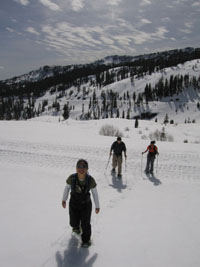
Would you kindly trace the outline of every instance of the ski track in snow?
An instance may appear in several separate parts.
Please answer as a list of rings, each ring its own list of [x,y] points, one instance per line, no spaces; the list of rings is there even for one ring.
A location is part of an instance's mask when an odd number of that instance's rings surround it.
[[[101,172],[101,177],[106,173],[105,177],[108,184],[115,178],[110,173],[112,159],[110,158],[108,167],[106,170],[106,165],[108,161],[108,154],[109,148],[105,147],[94,147],[74,145],[57,145],[51,144],[31,143],[20,141],[14,141],[12,142],[0,143],[0,162],[23,165],[53,168],[58,169],[70,169],[74,170],[77,159],[81,158],[85,158],[88,160],[90,169],[93,172],[97,173]],[[183,154],[172,152],[159,155],[158,159],[156,159],[154,164],[155,168],[155,176],[162,176],[162,180],[194,180],[199,180],[200,166],[199,167],[200,158],[200,154],[194,153]],[[141,155],[133,149],[128,150],[127,166],[123,162],[123,177],[126,184],[137,177],[143,176],[143,170],[145,169],[146,159],[145,155],[141,160]]]
[[[88,160],[91,173],[95,178],[101,190],[105,190],[104,199],[102,201],[103,206],[109,209],[116,207],[117,203],[127,197],[127,194],[133,190],[137,190],[137,183],[148,183],[154,185],[160,185],[173,182],[200,182],[199,174],[200,170],[199,161],[200,163],[200,153],[190,153],[186,154],[175,152],[161,154],[155,161],[155,175],[152,177],[146,177],[143,171],[146,163],[146,156],[142,156],[132,148],[128,149],[127,167],[123,162],[123,174],[122,179],[118,179],[110,173],[112,159],[110,158],[108,168],[106,169],[109,157],[109,147],[91,147],[82,145],[58,145],[46,143],[32,143],[21,141],[0,142],[0,162],[5,163],[30,166],[35,166],[43,168],[56,169],[60,169],[68,175],[68,170],[75,171],[75,165],[78,158],[85,158]],[[60,249],[66,249],[66,244],[68,244],[68,256],[73,255],[80,252],[83,257],[79,258],[79,262],[75,265],[80,266],[82,260],[87,258],[88,250],[84,250],[77,249],[78,241],[68,236],[62,235],[50,244],[50,248],[55,251],[56,248],[59,248],[56,256],[57,263],[59,267],[63,261]],[[93,233],[93,239],[100,238],[101,234],[99,225],[98,216],[92,217]],[[40,266],[45,267],[52,261],[54,256],[43,261]],[[115,192],[115,197],[110,198],[109,193],[112,188]],[[68,264],[72,257],[66,260]],[[67,226],[69,233],[70,231],[69,226]]]
[[[174,152],[161,154],[159,156],[154,162],[155,169],[154,176],[146,176],[144,172],[146,161],[146,156],[143,156],[129,147],[127,162],[123,161],[123,172],[122,179],[117,179],[117,177],[110,172],[111,168],[112,158],[110,158],[107,170],[106,167],[109,158],[108,155],[109,148],[105,147],[94,147],[75,145],[58,145],[46,143],[32,143],[21,141],[11,141],[4,143],[0,143],[0,162],[27,166],[34,166],[44,168],[59,170],[63,171],[65,176],[63,180],[71,173],[75,172],[75,165],[78,158],[86,158],[89,163],[89,170],[92,176],[94,176],[97,182],[102,188],[108,192],[108,197],[104,199],[107,207],[112,208],[115,206],[118,201],[126,197],[127,193],[136,188],[137,183],[143,182],[149,180],[152,184],[157,185],[173,182],[200,182],[199,174],[200,170],[199,161],[200,163],[200,154],[194,153],[183,154]],[[109,200],[109,192],[112,188],[116,191],[116,197]]]

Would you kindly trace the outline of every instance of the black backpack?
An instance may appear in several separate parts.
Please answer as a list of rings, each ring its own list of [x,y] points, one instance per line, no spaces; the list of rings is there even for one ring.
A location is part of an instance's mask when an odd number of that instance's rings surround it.
[[[91,177],[88,173],[86,176],[86,181],[85,185],[81,185],[78,178],[77,173],[73,174],[71,188],[71,198],[72,202],[79,204],[84,204],[90,201],[90,191]],[[79,189],[80,187],[81,193],[76,192],[76,188],[78,185]]]

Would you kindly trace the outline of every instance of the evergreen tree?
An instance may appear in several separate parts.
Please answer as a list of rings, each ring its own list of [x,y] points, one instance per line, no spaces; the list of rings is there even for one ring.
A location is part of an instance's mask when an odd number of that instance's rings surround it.
[[[126,118],[129,119],[130,119],[130,110],[128,108],[127,113],[127,114]]]
[[[120,117],[120,113],[118,107],[117,109],[116,118],[119,118]]]
[[[68,104],[65,104],[63,110],[64,110],[63,115],[64,120],[67,120],[69,117],[70,112]]]
[[[136,118],[135,121],[135,128],[138,128],[139,124],[138,118]]]
[[[160,137],[161,141],[166,141],[166,137],[165,128],[163,126],[162,130],[161,135]]]
[[[137,93],[133,92],[133,98],[134,104],[136,99],[136,94]]]
[[[164,120],[164,124],[165,124],[169,123],[169,119],[168,114],[166,114]]]

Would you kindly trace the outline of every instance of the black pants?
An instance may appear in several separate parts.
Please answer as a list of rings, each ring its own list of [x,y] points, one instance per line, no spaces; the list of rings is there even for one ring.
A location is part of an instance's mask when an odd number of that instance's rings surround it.
[[[147,162],[145,171],[148,172],[150,171],[151,172],[155,171],[154,170],[154,164],[155,156],[153,155],[148,154],[147,157]]]
[[[69,205],[69,209],[70,223],[71,227],[75,228],[79,228],[81,225],[82,230],[82,234],[81,237],[83,242],[87,242],[90,240],[91,234],[91,224],[90,224],[92,208],[92,204],[91,200],[88,202],[80,205],[79,203],[78,205],[70,201]]]

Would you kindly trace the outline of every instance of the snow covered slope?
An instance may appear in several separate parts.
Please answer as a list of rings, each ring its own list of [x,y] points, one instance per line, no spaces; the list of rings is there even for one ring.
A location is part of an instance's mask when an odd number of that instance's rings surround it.
[[[174,138],[174,142],[157,142],[160,154],[155,164],[156,169],[154,177],[149,178],[144,175],[143,170],[145,166],[146,157],[140,155],[149,143],[149,134],[164,126],[157,123],[141,121],[138,130],[134,128],[133,121],[120,119],[113,119],[93,121],[76,121],[71,119],[67,121],[58,123],[56,117],[42,117],[43,120],[15,121],[0,121],[0,166],[1,170],[0,205],[1,214],[0,229],[0,251],[1,265],[5,267],[76,267],[122,267],[196,267],[200,265],[199,251],[200,247],[199,209],[200,203],[200,151],[198,141],[200,129],[199,124],[188,124],[170,125],[165,128]],[[80,248],[79,241],[72,236],[68,218],[68,210],[61,207],[61,200],[66,178],[75,171],[76,160],[83,157],[89,161],[89,173],[94,176],[97,181],[101,207],[101,211],[97,216],[93,211],[92,218],[92,246],[88,249]],[[123,164],[123,176],[121,181],[110,175],[111,163],[104,174],[109,155],[109,149],[115,137],[99,136],[100,127],[105,124],[114,125],[123,133],[128,152],[127,162]],[[186,137],[189,143],[182,143]]]
[[[152,73],[151,75],[146,75],[143,77],[135,77],[133,83],[130,78],[124,79],[105,86],[100,88],[90,84],[90,82],[81,85],[79,89],[73,86],[67,90],[65,95],[59,96],[59,91],[52,94],[48,92],[36,101],[36,107],[38,107],[39,103],[42,105],[43,101],[47,100],[48,104],[45,109],[42,115],[56,115],[62,117],[64,104],[68,103],[69,107],[73,107],[70,113],[70,117],[74,119],[80,119],[81,113],[88,113],[90,99],[92,99],[95,91],[96,98],[100,106],[102,102],[102,96],[101,98],[102,91],[107,92],[111,90],[115,93],[118,93],[121,98],[118,102],[118,107],[120,111],[120,117],[122,117],[122,112],[125,111],[125,119],[129,109],[130,113],[130,118],[141,115],[141,113],[154,113],[158,115],[156,117],[159,122],[163,122],[167,113],[169,117],[169,120],[173,120],[176,123],[182,123],[185,121],[191,121],[200,122],[200,111],[197,107],[197,103],[200,102],[200,92],[197,88],[196,91],[192,85],[184,89],[181,94],[163,98],[161,101],[149,101],[147,106],[144,100],[142,104],[138,105],[133,103],[133,94],[135,91],[137,98],[138,95],[143,93],[147,84],[151,84],[152,88],[157,84],[162,77],[163,81],[167,80],[169,81],[171,76],[180,76],[189,75],[190,79],[195,76],[198,81],[200,74],[200,60],[192,60],[171,68],[166,68],[161,71]],[[60,105],[60,112],[55,112],[55,109],[52,109],[52,105],[56,100],[56,98]],[[129,92],[130,100],[124,100],[123,96]],[[87,95],[83,95],[83,91],[87,91]],[[131,99],[131,105],[129,104]],[[94,77],[90,79],[95,79]]]

